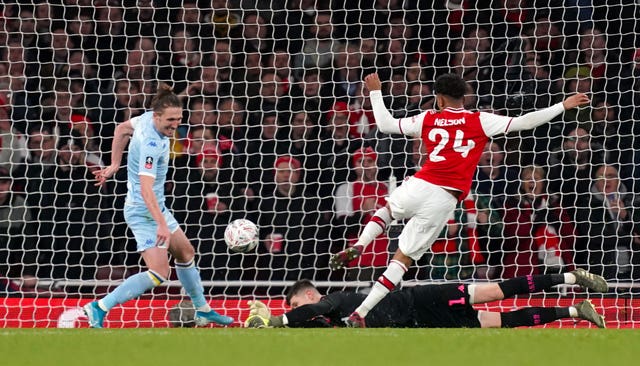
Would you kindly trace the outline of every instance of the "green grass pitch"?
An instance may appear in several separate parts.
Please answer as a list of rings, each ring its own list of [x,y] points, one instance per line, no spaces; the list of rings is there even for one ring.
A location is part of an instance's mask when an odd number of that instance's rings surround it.
[[[403,365],[519,365],[609,366],[618,365],[637,365],[640,359],[640,331],[630,329],[414,329],[208,329],[0,329],[0,365],[108,365],[112,366],[135,365],[250,365],[382,365],[386,366]]]

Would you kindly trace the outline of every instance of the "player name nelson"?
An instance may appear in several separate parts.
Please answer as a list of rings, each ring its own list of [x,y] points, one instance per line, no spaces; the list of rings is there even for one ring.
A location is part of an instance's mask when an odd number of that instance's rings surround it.
[[[465,124],[465,120],[464,118],[454,119],[450,119],[436,118],[434,121],[434,125],[442,127],[447,126],[453,126]]]

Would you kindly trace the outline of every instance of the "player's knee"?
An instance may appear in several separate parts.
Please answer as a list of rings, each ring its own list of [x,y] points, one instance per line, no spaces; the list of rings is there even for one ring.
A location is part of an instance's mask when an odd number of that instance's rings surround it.
[[[160,270],[149,269],[148,274],[152,281],[155,286],[157,286],[161,284],[166,281],[170,274],[168,267],[165,273]]]
[[[180,248],[176,251],[173,254],[176,260],[177,261],[181,263],[187,263],[193,260],[195,256],[195,251],[193,247],[194,246],[189,245],[188,246],[184,246]]]

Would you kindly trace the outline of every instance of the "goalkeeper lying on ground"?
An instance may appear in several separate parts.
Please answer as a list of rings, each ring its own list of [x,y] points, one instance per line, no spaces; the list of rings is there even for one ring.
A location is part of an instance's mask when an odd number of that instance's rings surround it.
[[[589,299],[568,307],[529,307],[509,312],[476,311],[472,305],[508,298],[520,294],[528,294],[543,291],[560,284],[577,284],[584,288],[599,292],[607,292],[607,282],[601,277],[581,269],[569,273],[520,277],[507,280],[499,283],[465,284],[459,283],[409,287],[390,293],[365,317],[366,327],[434,327],[448,328],[465,327],[472,328],[511,327],[540,325],[564,318],[573,318],[587,320],[601,328],[605,327],[604,317],[597,312]],[[288,293],[286,299],[292,310],[280,316],[272,316],[266,305],[259,301],[249,301],[251,315],[245,322],[245,326],[254,328],[273,327],[344,327],[346,319],[362,301],[366,295],[359,293],[340,291],[323,296],[309,280],[300,280],[295,283]]]

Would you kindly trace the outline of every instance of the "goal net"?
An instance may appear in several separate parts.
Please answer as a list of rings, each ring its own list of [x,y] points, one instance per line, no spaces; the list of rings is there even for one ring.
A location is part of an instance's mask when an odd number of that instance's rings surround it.
[[[484,149],[470,195],[462,200],[434,246],[405,275],[403,285],[450,282],[482,282],[583,268],[606,277],[611,289],[607,294],[588,293],[575,286],[561,286],[551,292],[488,304],[486,308],[505,311],[524,306],[566,306],[590,297],[613,328],[639,325],[640,237],[638,126],[640,95],[640,45],[637,39],[638,7],[631,1],[450,0],[441,2],[368,0],[364,1],[105,0],[5,1],[0,11],[0,325],[7,327],[84,327],[80,307],[114,289],[124,278],[146,269],[122,214],[127,188],[126,155],[119,171],[102,187],[96,186],[92,171],[111,164],[115,125],[146,112],[160,82],[171,85],[184,104],[183,120],[171,141],[171,165],[165,186],[166,202],[194,246],[207,297],[216,308],[243,321],[248,299],[265,299],[280,313],[286,309],[282,300],[288,286],[298,279],[310,279],[324,291],[345,290],[366,291],[383,271],[396,249],[405,222],[395,221],[358,258],[339,271],[329,269],[330,256],[355,243],[362,228],[402,180],[418,171],[427,155],[418,140],[378,132],[363,78],[374,71],[380,75],[385,103],[396,118],[412,116],[434,106],[433,79],[446,72],[457,73],[467,81],[466,109],[516,116],[560,102],[571,93],[584,92],[592,98],[589,106],[567,112],[537,129],[494,138]],[[108,327],[168,327],[168,310],[185,298],[174,271],[165,284],[109,313]],[[229,252],[222,236],[228,222],[244,217],[259,225],[260,244],[249,254]],[[585,323],[559,322],[553,326],[576,327]]]

